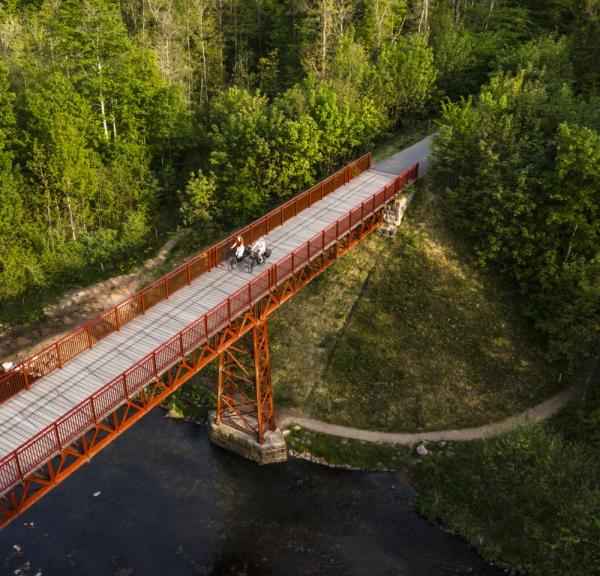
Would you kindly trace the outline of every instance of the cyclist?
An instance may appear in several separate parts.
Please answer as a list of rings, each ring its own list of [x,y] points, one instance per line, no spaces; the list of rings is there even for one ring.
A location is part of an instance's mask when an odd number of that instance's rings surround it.
[[[245,254],[245,247],[243,239],[241,235],[238,235],[234,243],[230,248],[235,251],[235,256],[238,261],[242,260]]]
[[[264,236],[262,236],[251,245],[251,251],[255,253],[259,264],[262,263],[263,259],[266,249],[266,242]]]

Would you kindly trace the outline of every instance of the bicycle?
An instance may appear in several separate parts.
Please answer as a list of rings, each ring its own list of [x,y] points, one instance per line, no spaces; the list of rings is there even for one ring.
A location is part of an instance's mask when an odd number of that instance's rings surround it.
[[[235,270],[240,262],[244,261],[248,256],[250,252],[250,247],[246,245],[244,248],[244,252],[241,258],[238,258],[234,249],[231,250],[227,259],[227,267],[229,271]]]
[[[248,255],[248,272],[252,273],[256,265],[264,265],[264,264],[270,256],[272,252],[268,247],[263,254],[261,259],[255,251],[250,251]]]

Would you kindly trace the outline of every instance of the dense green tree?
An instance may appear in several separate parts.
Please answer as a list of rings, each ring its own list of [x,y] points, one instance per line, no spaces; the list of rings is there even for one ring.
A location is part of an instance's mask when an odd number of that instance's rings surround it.
[[[600,201],[599,136],[595,130],[575,124],[581,116],[581,103],[572,96],[567,77],[557,74],[561,62],[569,70],[564,58],[566,44],[560,41],[527,46],[522,54],[529,64],[522,63],[515,74],[498,74],[482,89],[476,107],[471,100],[444,106],[443,119],[435,145],[434,178],[445,191],[451,222],[473,241],[475,251],[482,263],[495,263],[514,278],[527,299],[525,310],[551,336],[554,354],[575,360],[600,345],[600,303],[596,280],[600,254],[598,206]]]
[[[332,84],[328,82],[317,82],[313,77],[305,83],[305,95],[309,113],[316,123],[319,131],[319,145],[324,171],[329,172],[341,162],[349,158],[353,150],[361,145],[360,121],[369,122],[370,118],[377,115],[367,113],[364,118],[359,120],[357,112],[353,111],[347,99],[338,97]]]
[[[200,169],[196,173],[191,173],[184,193],[180,195],[180,210],[183,216],[183,220],[186,225],[191,226],[206,224],[211,222],[215,214],[215,186],[214,177],[206,177]]]
[[[266,98],[258,94],[253,94],[238,88],[231,88],[215,98],[212,103],[210,121],[210,167],[215,176],[218,193],[217,200],[224,218],[237,223],[259,215],[267,205],[268,193],[262,186],[263,175],[262,166],[269,159],[270,148],[267,136],[268,120],[268,104]]]
[[[407,0],[366,0],[364,3],[364,17],[360,26],[361,37],[364,39],[365,44],[374,50],[379,51],[385,46],[393,44],[401,34],[409,11]]]
[[[375,94],[379,105],[384,107],[392,127],[397,127],[404,121],[423,113],[429,103],[435,87],[436,73],[433,62],[433,50],[428,46],[426,37],[418,34],[411,34],[400,38],[394,43],[386,47],[381,51],[376,65]]]
[[[480,80],[476,75],[477,58],[475,52],[475,37],[466,30],[462,21],[455,22],[451,6],[442,2],[433,13],[430,24],[430,43],[434,56],[433,60],[437,75],[437,85],[441,93],[451,98],[472,93],[477,87]]]
[[[587,94],[600,95],[600,69],[598,65],[600,57],[600,2],[596,0],[587,0],[579,13],[573,31],[570,36],[571,54],[575,68],[577,72],[576,78],[578,89]]]
[[[265,175],[265,185],[272,201],[284,199],[313,184],[316,178],[322,159],[318,126],[313,118],[307,114],[303,114],[297,118],[288,117],[282,109],[275,106],[271,109],[269,120],[269,136],[271,153]]]

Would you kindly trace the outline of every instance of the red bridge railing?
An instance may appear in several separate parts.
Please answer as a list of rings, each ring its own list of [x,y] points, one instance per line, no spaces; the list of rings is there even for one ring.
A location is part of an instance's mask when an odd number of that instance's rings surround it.
[[[33,472],[104,418],[189,353],[226,326],[247,309],[336,242],[380,208],[418,175],[418,165],[413,165],[394,180],[275,264],[204,315],[83,401],[21,446],[0,460],[0,495]],[[173,273],[154,284],[162,283],[163,293],[167,293],[168,279]],[[244,233],[251,235],[254,224],[244,229]],[[274,211],[261,220],[270,218]],[[276,210],[287,209],[285,205]],[[365,157],[358,162],[371,159]],[[227,245],[221,242],[217,247]]]
[[[139,292],[113,307],[101,313],[40,352],[26,359],[7,373],[0,375],[0,404],[21,390],[29,387],[37,380],[63,365],[74,357],[91,348],[98,342],[113,332],[117,331],[156,304],[168,298],[172,294],[219,264],[224,258],[237,235],[242,235],[246,243],[251,243],[257,238],[270,232],[285,222],[369,168],[371,164],[371,157],[369,153],[330,176],[209,249],[158,279]]]

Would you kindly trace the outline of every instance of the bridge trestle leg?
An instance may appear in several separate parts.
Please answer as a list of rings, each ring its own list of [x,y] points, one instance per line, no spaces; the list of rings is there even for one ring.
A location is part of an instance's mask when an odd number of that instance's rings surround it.
[[[261,464],[285,460],[287,456],[286,448],[282,433],[276,428],[272,390],[267,320],[264,318],[256,322],[251,332],[234,343],[219,354],[219,371],[217,409],[215,413],[210,415],[209,422],[210,437],[213,442]]]
[[[266,431],[272,430],[276,429],[275,422],[271,378],[270,356],[269,350],[267,322],[266,319],[257,324],[253,330],[253,344],[255,375],[256,403],[257,408],[258,430],[258,439],[260,443],[264,443],[264,435]]]

